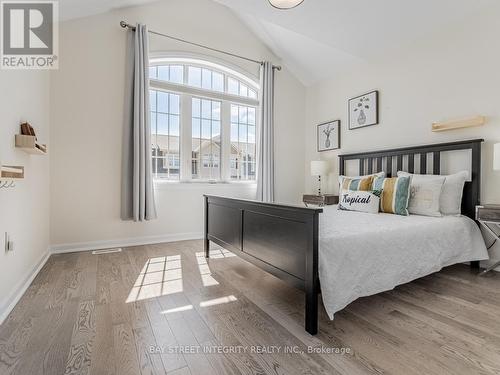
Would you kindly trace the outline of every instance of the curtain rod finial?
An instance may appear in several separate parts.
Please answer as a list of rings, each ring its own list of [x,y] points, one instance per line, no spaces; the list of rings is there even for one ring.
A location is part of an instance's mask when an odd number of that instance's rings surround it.
[[[282,67],[279,65],[272,65],[272,68],[277,70],[280,71],[282,70]],[[261,60],[260,65],[263,66],[265,62],[263,60],[262,62]]]
[[[120,26],[123,28],[127,28],[128,25],[127,24],[125,21],[120,21]]]

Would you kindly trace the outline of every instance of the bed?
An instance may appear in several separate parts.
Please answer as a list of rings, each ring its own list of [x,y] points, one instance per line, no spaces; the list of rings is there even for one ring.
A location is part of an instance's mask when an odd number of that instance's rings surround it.
[[[319,242],[319,274],[323,303],[330,319],[334,319],[334,313],[341,310],[357,298],[375,294],[392,289],[397,286],[438,271],[442,268],[457,263],[488,259],[488,254],[481,233],[476,223],[467,216],[456,216],[435,217],[412,215],[406,217],[390,214],[379,213],[374,220],[373,214],[337,210],[335,206],[329,206],[324,209],[320,222]]]
[[[478,226],[474,223],[475,207],[480,201],[481,144],[482,139],[340,155],[339,172],[344,175],[347,162],[357,161],[359,175],[385,171],[389,177],[401,170],[413,173],[418,159],[420,173],[441,174],[441,153],[459,150],[470,150],[471,180],[465,185],[462,203],[462,217],[431,218],[413,215],[409,217],[381,214],[376,215],[341,211],[337,211],[335,207],[311,208],[205,195],[204,255],[208,258],[210,240],[295,287],[305,290],[305,330],[314,336],[318,330],[318,294],[320,290],[320,278],[323,303],[330,318],[349,303],[359,297],[381,292],[439,270],[445,266],[461,262],[471,261],[471,267],[479,268],[479,261],[488,257]]]

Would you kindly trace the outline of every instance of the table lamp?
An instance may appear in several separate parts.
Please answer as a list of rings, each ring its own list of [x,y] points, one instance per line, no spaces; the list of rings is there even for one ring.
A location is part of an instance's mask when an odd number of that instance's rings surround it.
[[[329,166],[327,161],[321,160],[319,161],[311,161],[311,167],[310,165],[311,172],[311,176],[318,176],[318,195],[321,195],[321,176],[327,174],[328,172]]]

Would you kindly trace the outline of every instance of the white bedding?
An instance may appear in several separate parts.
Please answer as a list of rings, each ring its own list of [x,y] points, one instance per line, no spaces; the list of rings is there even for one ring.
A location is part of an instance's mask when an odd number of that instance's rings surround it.
[[[480,230],[474,221],[464,216],[429,217],[414,215],[406,217],[389,214],[373,214],[357,212],[339,211],[336,206],[327,206],[320,218],[319,274],[324,305],[330,318],[333,319],[334,313],[342,309],[357,298],[375,294],[392,289],[396,286],[438,271],[443,267],[462,262],[488,259],[488,254]]]

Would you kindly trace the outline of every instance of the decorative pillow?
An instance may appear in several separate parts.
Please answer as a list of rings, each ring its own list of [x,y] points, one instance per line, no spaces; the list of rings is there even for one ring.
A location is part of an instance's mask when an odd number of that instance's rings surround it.
[[[412,175],[408,177],[411,179],[410,186],[410,197],[408,209],[409,213],[419,215],[441,217],[440,204],[440,200],[441,194],[445,180],[445,176],[434,176]]]
[[[354,178],[344,177],[341,183],[340,190],[363,191],[367,191],[372,190],[373,180],[374,182],[375,177],[374,175],[366,177],[358,178]]]
[[[445,178],[440,197],[440,211],[442,215],[460,215],[461,211],[462,197],[465,183],[469,175],[469,171],[462,171],[455,174],[446,176],[439,176]],[[406,172],[398,172],[398,176],[418,176],[419,179],[428,180],[437,176],[435,175],[412,175]]]
[[[378,190],[372,191],[357,191],[343,190],[340,195],[338,208],[339,210],[354,211],[370,213],[378,213],[380,204],[380,196],[382,192]]]
[[[381,172],[358,176],[348,176],[340,175],[339,178],[339,182],[341,182],[341,179],[345,178],[358,179],[374,176],[377,177],[385,177],[386,175],[384,171]]]
[[[342,186],[344,179],[349,179],[353,180],[364,179],[370,177],[384,177],[386,176],[385,172],[379,172],[379,173],[367,175],[359,176],[346,176],[340,175],[338,178],[339,184],[341,187],[340,191],[341,189],[342,191]]]
[[[403,177],[385,178],[377,177],[373,184],[373,190],[382,190],[380,206],[380,212],[389,213],[406,216],[409,216],[408,208],[410,193],[410,177]]]

